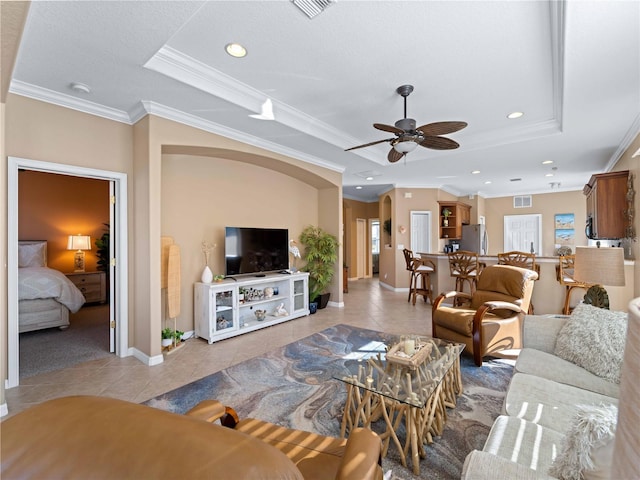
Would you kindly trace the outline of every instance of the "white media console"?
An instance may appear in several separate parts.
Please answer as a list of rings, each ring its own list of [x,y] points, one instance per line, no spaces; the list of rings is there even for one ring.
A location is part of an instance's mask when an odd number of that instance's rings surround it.
[[[309,273],[280,274],[274,272],[263,277],[245,276],[213,283],[196,283],[194,289],[194,304],[195,336],[206,339],[210,345],[216,341],[239,335],[304,316],[309,314],[308,285]],[[260,320],[255,311],[263,312],[264,318]]]

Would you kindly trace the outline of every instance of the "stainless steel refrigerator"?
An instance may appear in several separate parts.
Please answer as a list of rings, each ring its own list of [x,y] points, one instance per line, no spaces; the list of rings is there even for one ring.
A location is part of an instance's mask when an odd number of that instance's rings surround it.
[[[460,242],[460,250],[476,252],[480,255],[487,255],[488,251],[488,238],[484,224],[474,224],[470,225],[462,225],[462,236]]]

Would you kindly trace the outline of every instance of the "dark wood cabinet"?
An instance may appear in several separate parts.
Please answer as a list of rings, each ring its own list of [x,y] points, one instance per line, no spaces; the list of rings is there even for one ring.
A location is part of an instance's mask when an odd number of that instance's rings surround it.
[[[470,212],[471,206],[460,202],[450,201],[439,201],[439,230],[441,239],[460,239],[462,234],[462,225],[466,225],[470,224]]]
[[[628,222],[628,217],[626,211],[628,207],[627,198],[629,171],[620,171],[601,174],[594,174],[584,188],[583,192],[586,196],[586,228],[585,233],[589,239],[617,239],[624,238]]]

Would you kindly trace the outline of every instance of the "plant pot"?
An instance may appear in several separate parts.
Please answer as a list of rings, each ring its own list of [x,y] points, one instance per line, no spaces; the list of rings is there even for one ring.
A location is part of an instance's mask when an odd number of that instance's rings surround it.
[[[309,304],[309,308],[310,314],[314,314],[317,312],[318,304],[317,302],[310,302]]]
[[[173,339],[169,338],[167,339],[162,339],[162,347],[167,347],[173,344]]]
[[[319,296],[317,300],[318,304],[318,309],[325,309],[329,301],[330,295],[330,293],[324,293]]]

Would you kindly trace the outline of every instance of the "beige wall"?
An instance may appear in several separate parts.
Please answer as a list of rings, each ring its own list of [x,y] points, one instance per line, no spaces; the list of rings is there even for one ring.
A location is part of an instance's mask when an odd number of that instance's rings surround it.
[[[540,214],[542,218],[542,249],[541,256],[554,256],[555,244],[555,214],[566,213],[573,213],[575,217],[575,244],[573,248],[587,244],[587,239],[584,233],[584,227],[586,219],[586,199],[582,191],[560,192],[532,195],[532,208],[513,208],[513,196],[484,199],[487,234],[489,238],[489,254],[494,255],[504,250],[504,215],[527,215]],[[472,218],[475,213],[472,208]]]
[[[342,213],[341,208],[341,173],[303,162],[157,117],[147,116],[133,126],[112,121],[15,95],[9,95],[4,110],[4,155],[122,173],[128,175],[129,287],[129,346],[154,359],[160,355],[160,331],[163,319],[162,294],[160,287],[160,238],[163,233],[169,234],[174,227],[162,219],[163,202],[174,195],[170,182],[163,187],[163,155],[208,156],[227,160],[244,173],[239,175],[232,166],[224,175],[233,175],[242,188],[251,183],[252,190],[262,192],[261,198],[236,189],[234,194],[249,201],[231,201],[226,194],[223,205],[251,225],[263,222],[265,205],[274,212],[284,209],[283,223],[290,222],[298,233],[304,224],[317,222],[319,226],[341,238]],[[341,303],[342,252],[335,269],[336,276],[331,289],[332,301]],[[6,377],[6,305],[5,301],[1,330],[3,334],[1,365]],[[183,279],[183,290],[188,292],[195,276],[192,271]],[[243,174],[262,171],[261,178],[248,183]],[[6,167],[2,172],[3,202],[6,202]],[[202,237],[180,242],[199,248]],[[220,172],[214,172],[207,185],[221,180]],[[2,222],[3,238],[6,238],[6,216]],[[299,208],[295,220],[290,218],[295,205]],[[216,196],[211,193],[208,204],[214,205]],[[193,320],[184,317],[185,330]],[[183,302],[189,302],[191,294],[183,296]],[[6,297],[6,283],[1,293]]]
[[[72,272],[75,252],[67,250],[68,236],[77,234],[90,235],[92,242],[92,250],[85,252],[85,271],[96,271],[98,258],[96,252],[95,240],[102,236],[109,221],[110,208],[109,197],[109,185],[107,181],[25,170],[19,173],[18,186],[18,201],[19,205],[18,220],[18,238],[22,240],[48,240],[48,266],[62,272]]]
[[[224,245],[225,226],[232,226],[288,229],[290,239],[298,240],[299,233],[308,224],[317,224],[318,191],[304,182],[275,171],[258,166],[221,158],[180,155],[164,155],[162,161],[162,235],[171,236],[181,251],[181,313],[178,319],[178,328],[184,331],[193,330],[193,283],[199,282],[205,262],[200,243],[207,241],[217,245],[210,257],[209,265],[214,274],[225,274]],[[282,195],[274,198],[273,189],[275,184]]]

